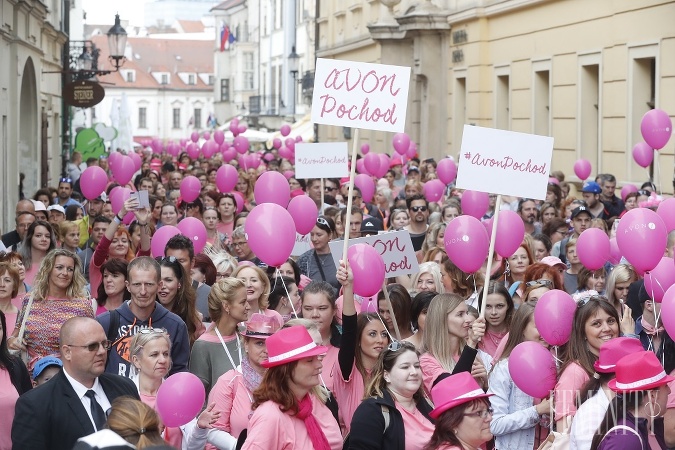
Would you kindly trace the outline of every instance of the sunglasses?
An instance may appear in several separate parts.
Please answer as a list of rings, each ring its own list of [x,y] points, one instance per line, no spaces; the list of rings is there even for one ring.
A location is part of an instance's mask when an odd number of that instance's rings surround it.
[[[93,352],[98,351],[99,347],[103,347],[105,351],[110,350],[111,346],[112,346],[112,342],[108,340],[103,340],[105,341],[90,343],[92,344],[83,345],[79,345],[65,344],[71,347],[74,347],[83,348],[90,352]]]
[[[414,212],[426,212],[428,209],[428,207],[426,206],[414,206],[409,209]]]
[[[324,189],[324,191],[328,191],[330,192],[335,191],[338,189],[334,187],[325,186]]]
[[[156,334],[154,333],[161,334],[166,334],[168,333],[166,329],[164,328],[153,328],[149,327],[151,328],[145,328],[138,331],[138,333],[147,335],[148,334]]]
[[[316,223],[326,227],[330,228],[330,226],[326,219],[322,217],[318,217]]]
[[[530,281],[526,283],[526,287],[528,287],[541,286],[541,285],[549,287],[551,289],[553,289],[554,285],[552,281],[547,279],[538,279],[540,280],[536,280]]]
[[[414,345],[408,342],[404,341],[400,341],[394,340],[392,339],[391,343],[389,344],[388,349],[390,351],[395,352],[402,349],[414,349]]]
[[[156,257],[156,261],[160,263],[167,261],[170,263],[176,263],[177,261],[176,257],[174,256],[168,256],[164,257]]]
[[[72,179],[68,177],[63,177],[59,179],[59,183],[72,183]]]

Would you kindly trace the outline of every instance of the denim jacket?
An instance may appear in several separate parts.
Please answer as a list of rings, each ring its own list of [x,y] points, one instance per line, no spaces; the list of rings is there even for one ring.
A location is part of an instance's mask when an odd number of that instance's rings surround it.
[[[539,422],[540,418],[535,408],[533,397],[526,394],[517,387],[511,377],[508,368],[508,358],[498,362],[494,367],[489,377],[489,388],[488,393],[494,394],[489,400],[494,411],[490,425],[490,429],[495,437],[495,450],[512,450],[533,449],[534,443],[536,426]]]

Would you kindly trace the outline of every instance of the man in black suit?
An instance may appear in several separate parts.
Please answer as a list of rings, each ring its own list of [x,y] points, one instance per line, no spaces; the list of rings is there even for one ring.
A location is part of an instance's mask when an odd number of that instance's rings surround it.
[[[105,424],[107,411],[115,398],[127,395],[139,399],[137,388],[131,380],[117,375],[104,373],[107,355],[110,344],[101,325],[94,319],[82,317],[74,317],[65,322],[60,331],[60,345],[63,369],[48,382],[20,397],[16,404],[14,421],[12,427],[13,450],[71,450],[78,439],[102,429]]]

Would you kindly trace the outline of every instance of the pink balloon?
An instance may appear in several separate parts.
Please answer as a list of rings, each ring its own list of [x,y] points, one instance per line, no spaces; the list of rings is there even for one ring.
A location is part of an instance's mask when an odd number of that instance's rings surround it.
[[[235,118],[231,120],[229,126],[229,130],[236,136],[237,133],[238,135],[238,130],[239,122],[238,118]]]
[[[495,241],[495,251],[504,258],[507,258],[514,254],[521,244],[523,240],[525,232],[525,227],[522,218],[515,211],[506,210],[500,212],[498,222]]]
[[[177,226],[181,233],[183,235],[189,238],[193,243],[195,253],[199,253],[205,248],[207,237],[207,232],[204,223],[200,220],[194,217],[186,217],[179,222]]]
[[[657,303],[661,303],[664,298],[665,293],[669,288],[675,284],[675,264],[672,258],[663,256],[655,268],[645,274],[644,279],[644,287],[648,295]]]
[[[170,238],[182,233],[180,231],[177,227],[169,225],[164,225],[158,229],[152,237],[151,242],[151,252],[153,257],[160,257],[164,256],[166,245]]]
[[[224,164],[218,169],[216,173],[216,185],[221,193],[226,193],[232,191],[236,185],[238,178],[238,174],[236,169],[232,166],[228,164]]]
[[[273,141],[273,147],[276,149],[280,149],[282,145],[282,143],[281,139],[277,138],[274,138]]]
[[[466,215],[462,215],[452,220],[447,226],[444,238],[444,245],[449,259],[463,271],[467,273],[473,273],[479,270],[486,259],[488,254],[489,240],[487,232],[478,219],[474,217]]]
[[[195,131],[193,133],[192,131],[190,138],[193,143],[197,143],[199,140],[199,133]]]
[[[98,197],[104,192],[108,182],[108,178],[106,173],[100,166],[90,166],[83,171],[80,177],[80,184],[82,192],[85,198],[92,200]]]
[[[181,147],[185,147],[187,144],[188,140],[184,138],[181,138],[179,141],[180,148]]]
[[[672,123],[670,118],[665,111],[658,109],[652,109],[643,116],[641,123],[641,133],[646,143],[653,148],[658,150],[664,147],[670,139],[672,132]]]
[[[274,203],[286,208],[288,205],[290,198],[290,188],[287,180],[281,173],[274,171],[270,171],[262,174],[255,183],[254,188],[254,197],[257,204],[270,203]]]
[[[109,164],[112,167],[113,164],[116,164],[123,155],[120,153],[116,151],[111,151],[108,158]]]
[[[550,290],[542,295],[535,306],[534,314],[535,324],[537,329],[544,340],[551,346],[559,346],[565,344],[569,339],[572,331],[574,315],[577,308],[577,304],[567,292],[560,290]]]
[[[377,174],[380,169],[381,161],[378,155],[374,153],[367,153],[363,159],[365,169],[371,174]]]
[[[223,152],[222,150],[223,157],[224,162],[229,162],[236,158],[237,153],[235,148],[230,146],[228,146]],[[222,145],[226,145],[228,144],[224,144]]]
[[[667,243],[667,227],[657,213],[646,208],[637,208],[627,212],[622,218],[617,228],[616,237],[619,248],[624,256],[638,271],[645,272],[652,270],[660,261]]]
[[[632,152],[633,158],[638,165],[644,168],[648,167],[653,161],[654,157],[654,150],[647,144],[643,142],[639,142],[633,147]]]
[[[215,153],[218,149],[218,145],[215,141],[209,140],[204,143],[201,150],[204,157],[207,158],[211,158]]]
[[[180,191],[182,199],[187,202],[192,202],[198,198],[200,194],[201,190],[201,184],[198,178],[194,176],[186,176],[181,182],[180,187]]]
[[[616,265],[620,263],[623,256],[622,255],[618,245],[615,238],[612,238],[609,240],[610,244],[610,248],[609,261],[612,265]]]
[[[290,149],[284,146],[282,146],[278,151],[279,155],[283,158],[290,160],[294,157],[294,152]]]
[[[135,170],[136,171],[140,170],[142,165],[142,160],[140,156],[136,153],[132,152],[128,154],[128,157],[133,161]]]
[[[245,154],[249,149],[249,143],[248,139],[242,136],[238,136],[236,137],[235,137],[233,142],[233,146],[238,153],[241,154]]]
[[[125,201],[130,197],[131,191],[129,188],[119,186],[112,189],[110,193],[110,200],[113,211],[116,215],[119,213]]]
[[[290,137],[289,137],[284,141],[284,145],[288,148],[293,151],[295,150],[295,145],[296,143],[294,139]]]
[[[290,170],[288,170],[283,172],[284,177],[288,180],[293,177],[295,176],[295,175],[294,171]]]
[[[188,155],[191,159],[197,159],[199,156],[199,149],[198,145],[194,143],[191,143],[187,145],[186,151]]]
[[[303,142],[303,137],[299,135],[295,137],[295,139],[296,143],[300,143]]]
[[[374,175],[379,178],[383,178],[386,174],[388,172],[390,163],[390,159],[388,155],[381,153],[382,154],[378,154],[380,161],[380,166],[379,171],[375,174]]]
[[[309,196],[303,195],[299,195],[290,200],[287,208],[294,222],[297,233],[304,235],[308,234],[313,228],[315,226],[318,215],[318,209],[316,204]]]
[[[658,207],[656,212],[661,218],[666,226],[666,230],[669,232],[675,229],[675,198],[668,198],[660,203]]]
[[[585,159],[580,159],[575,162],[574,167],[574,171],[577,176],[581,181],[586,180],[590,176],[591,170],[591,162]]]
[[[362,174],[370,175],[370,174],[365,166],[365,158],[362,158],[357,160],[356,165],[356,169],[357,173]]]
[[[372,201],[375,191],[375,185],[373,181],[371,176],[364,174],[357,174],[354,180],[354,185],[361,190],[362,198],[363,202],[369,203]]]
[[[631,193],[639,191],[638,190],[638,189],[635,185],[631,184],[626,184],[628,185],[623,186],[621,190],[621,197],[624,202],[626,198],[630,193]]]
[[[207,131],[206,130],[203,134],[203,138],[208,141],[211,137],[211,133]]]
[[[361,145],[361,151],[362,155],[366,155],[369,153],[370,149],[370,147],[368,143],[365,143]]]
[[[245,230],[248,236],[248,244],[253,253],[262,261],[270,266],[277,267],[281,266],[289,257],[295,244],[296,233],[295,224],[289,212],[284,208],[273,202],[256,205],[250,213],[245,223]]]
[[[354,244],[348,248],[347,254],[348,261],[354,276],[354,293],[363,297],[369,297],[378,293],[382,288],[385,277],[385,266],[382,258],[376,249],[367,244]]]
[[[438,162],[436,171],[439,179],[446,185],[451,184],[455,180],[457,173],[457,167],[454,161],[448,158],[444,158]]]
[[[237,129],[240,135],[246,132],[247,130],[247,125],[245,124],[240,124]]]
[[[671,336],[675,336],[675,286],[671,286],[666,292],[663,297],[661,308],[661,319],[667,332]]]
[[[223,144],[225,140],[225,135],[223,131],[221,130],[216,130],[213,135],[214,139],[215,142],[219,145]]]
[[[429,202],[437,202],[441,200],[443,196],[445,189],[445,185],[440,179],[434,179],[427,182],[423,184],[424,194],[426,198]]]
[[[396,152],[402,155],[406,154],[410,146],[411,141],[409,136],[405,133],[396,133],[393,138],[393,146]]]
[[[587,268],[593,271],[602,268],[609,259],[610,255],[610,243],[608,235],[602,230],[598,228],[589,228],[582,232],[578,239],[576,250],[581,263]]]
[[[281,125],[280,132],[283,137],[285,137],[289,135],[291,131],[291,127],[287,124],[286,124],[282,126]]]
[[[156,408],[164,425],[168,427],[178,427],[186,424],[194,419],[199,413],[206,398],[204,385],[197,376],[188,372],[179,372],[168,377],[162,384],[157,392],[156,403]]]
[[[489,193],[467,190],[462,194],[461,205],[463,213],[479,219],[483,217],[487,211],[489,206]]]
[[[110,165],[111,171],[116,180],[120,185],[124,185],[128,183],[132,178],[136,170],[133,161],[130,157],[125,155],[121,155],[116,161],[116,163]]]
[[[546,398],[555,387],[557,375],[557,370],[555,360],[550,351],[538,342],[526,341],[517,345],[511,353],[508,363],[509,372],[516,386],[528,395],[537,398]]]
[[[406,156],[411,159],[417,156],[417,145],[413,142],[412,141],[406,153]]]
[[[236,206],[236,214],[238,214],[242,212],[245,205],[245,200],[243,195],[241,192],[234,190],[236,191],[232,191],[233,194],[235,198]]]

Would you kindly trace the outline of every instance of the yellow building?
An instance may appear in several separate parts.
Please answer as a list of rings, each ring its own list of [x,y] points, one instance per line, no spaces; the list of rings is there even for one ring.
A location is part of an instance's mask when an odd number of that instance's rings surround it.
[[[576,180],[572,168],[575,160],[582,157],[591,160],[594,173],[613,173],[619,181],[641,183],[649,178],[648,171],[633,162],[631,151],[634,144],[642,140],[640,122],[643,114],[653,107],[662,109],[675,116],[675,48],[675,0],[456,0],[413,1],[399,0],[345,0],[337,2],[322,2],[319,14],[319,57],[408,66],[412,68],[406,130],[419,146],[421,156],[438,158],[459,153],[464,123],[555,137],[552,170],[564,170],[570,180]],[[658,154],[655,166],[655,180],[665,192],[672,192],[671,180],[675,137]],[[374,150],[391,152],[392,134],[364,131],[360,135]],[[320,140],[343,140],[343,130],[334,127],[320,126]]]

